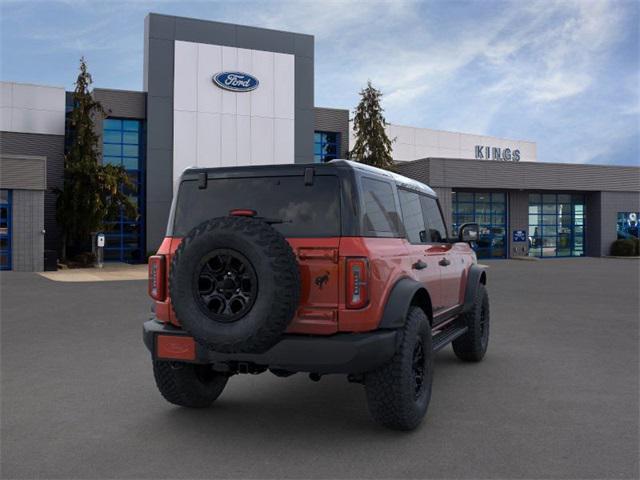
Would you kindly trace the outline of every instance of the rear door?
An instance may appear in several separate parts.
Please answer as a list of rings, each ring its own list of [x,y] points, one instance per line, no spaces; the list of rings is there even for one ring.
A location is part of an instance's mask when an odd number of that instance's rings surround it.
[[[426,287],[431,298],[434,315],[444,308],[444,301],[441,283],[441,267],[440,263],[444,257],[445,253],[439,246],[429,242],[428,228],[422,211],[421,194],[402,188],[398,188],[398,192],[401,206],[404,225],[409,244],[408,248],[411,256],[411,269],[414,277]]]
[[[460,301],[460,291],[464,265],[461,261],[460,257],[455,255],[455,250],[452,243],[448,243],[448,235],[443,217],[437,201],[435,198],[423,195],[421,197],[422,210],[428,230],[427,236],[432,251],[438,252],[440,256],[438,262],[441,268],[440,272],[442,295],[442,300],[441,304],[443,313],[459,305]]]

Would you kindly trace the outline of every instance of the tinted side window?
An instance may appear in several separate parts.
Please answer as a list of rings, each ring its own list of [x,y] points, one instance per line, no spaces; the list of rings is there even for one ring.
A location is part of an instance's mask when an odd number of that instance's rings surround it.
[[[403,189],[398,189],[403,221],[407,237],[410,243],[426,243],[427,239],[425,221],[423,216],[420,195]]]
[[[428,230],[427,241],[437,243],[446,241],[447,236],[445,227],[440,210],[437,203],[436,199],[426,196],[421,195],[422,210]]]
[[[399,231],[399,220],[394,198],[393,190],[391,184],[386,182],[365,177],[362,177],[362,183],[364,210],[364,214],[363,219],[365,232],[384,234],[381,236],[395,236]]]

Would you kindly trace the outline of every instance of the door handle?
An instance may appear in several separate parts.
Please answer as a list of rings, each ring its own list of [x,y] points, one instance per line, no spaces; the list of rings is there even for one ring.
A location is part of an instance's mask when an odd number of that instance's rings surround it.
[[[421,260],[417,260],[412,266],[413,269],[420,270],[427,268],[427,263],[426,263]]]
[[[446,258],[443,258],[439,261],[439,265],[443,266],[447,266],[451,264],[451,262],[445,257]]]

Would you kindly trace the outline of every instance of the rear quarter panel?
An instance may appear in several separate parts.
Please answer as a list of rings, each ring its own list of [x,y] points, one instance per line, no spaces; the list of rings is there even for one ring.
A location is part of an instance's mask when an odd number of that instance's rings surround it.
[[[340,288],[339,307],[339,330],[347,332],[362,332],[376,329],[380,323],[388,297],[394,284],[401,278],[406,277],[414,278],[411,266],[411,256],[405,239],[392,238],[343,237],[340,244],[340,253],[342,269],[341,278],[346,278],[345,264],[347,257],[367,257],[369,261],[369,303],[365,308],[354,310],[346,308],[346,288]]]

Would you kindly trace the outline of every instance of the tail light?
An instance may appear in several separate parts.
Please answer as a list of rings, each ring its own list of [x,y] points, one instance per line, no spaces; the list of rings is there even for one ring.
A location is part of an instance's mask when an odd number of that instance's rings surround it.
[[[150,257],[148,262],[149,274],[148,294],[155,300],[160,301],[164,301],[166,297],[165,284],[165,273],[166,263],[164,255],[156,255]]]
[[[368,260],[365,258],[348,258],[346,261],[346,285],[347,289],[346,296],[346,304],[347,308],[356,309],[365,307],[369,301],[369,287],[368,283],[369,277],[369,271]]]

